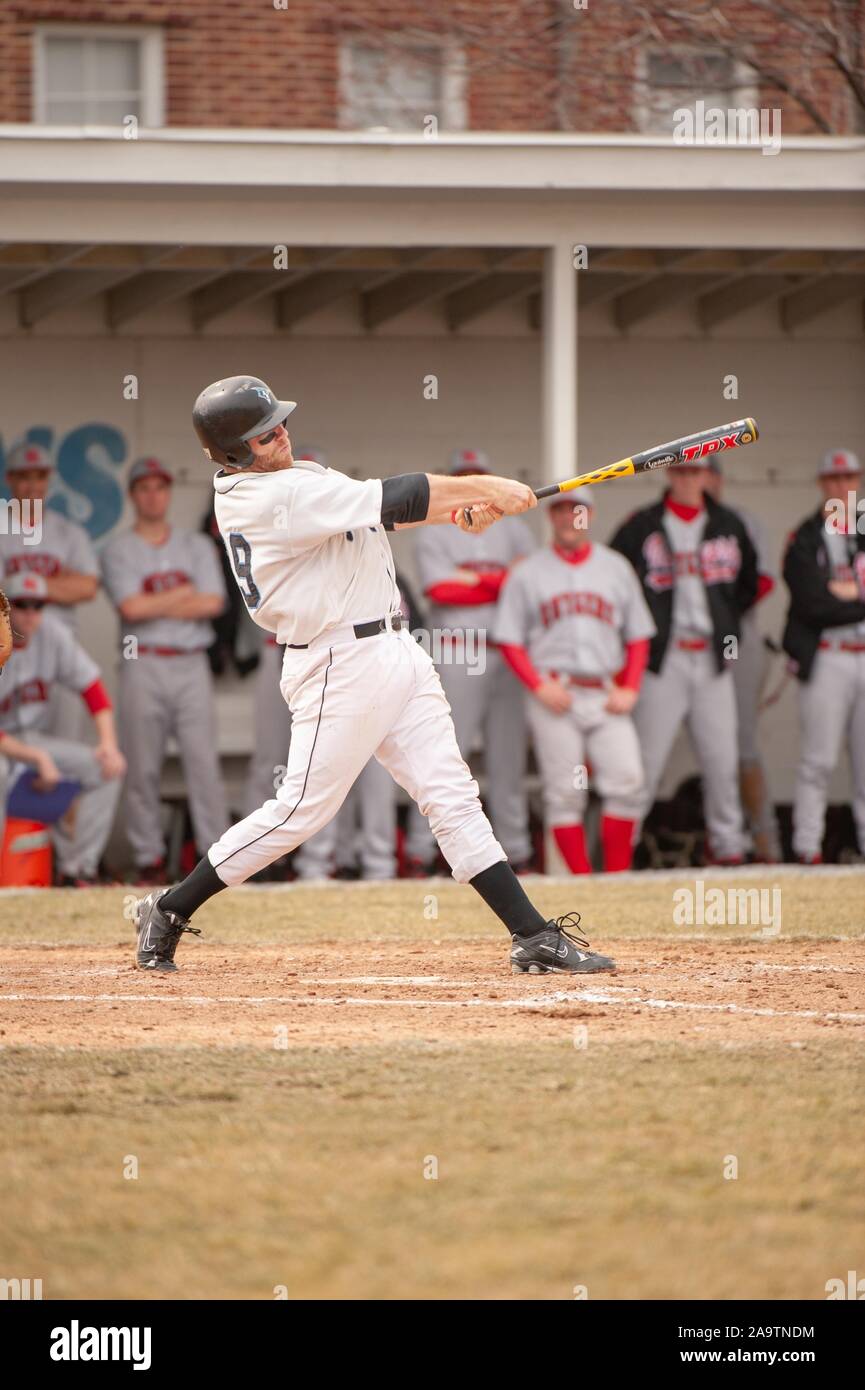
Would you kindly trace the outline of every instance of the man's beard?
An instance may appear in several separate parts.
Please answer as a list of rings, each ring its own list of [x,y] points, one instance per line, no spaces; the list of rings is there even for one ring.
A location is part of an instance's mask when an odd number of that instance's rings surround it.
[[[276,471],[288,464],[293,464],[290,445],[287,445],[265,461],[266,467],[266,471]]]

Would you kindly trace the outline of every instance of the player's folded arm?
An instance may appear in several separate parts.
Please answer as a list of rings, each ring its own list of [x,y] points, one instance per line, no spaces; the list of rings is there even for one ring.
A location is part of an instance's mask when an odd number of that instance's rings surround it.
[[[784,560],[783,576],[790,592],[792,604],[799,621],[820,632],[825,628],[843,626],[861,621],[865,618],[865,603],[859,600],[845,600],[837,598],[827,587],[827,575],[818,564],[816,554],[801,536],[794,536],[787,549]]]

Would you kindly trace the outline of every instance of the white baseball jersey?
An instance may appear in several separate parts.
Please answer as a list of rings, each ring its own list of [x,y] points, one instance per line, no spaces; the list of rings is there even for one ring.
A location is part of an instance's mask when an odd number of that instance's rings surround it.
[[[655,627],[639,581],[631,565],[623,556],[603,545],[592,543],[588,557],[574,564],[566,561],[551,547],[522,562],[507,579],[501,595],[492,635],[497,642],[526,647],[532,663],[539,671],[606,678],[618,672],[624,663],[624,644],[654,636]]]
[[[225,595],[224,578],[213,541],[206,535],[172,527],[167,539],[162,545],[151,544],[132,529],[119,533],[104,547],[101,557],[103,580],[107,592],[116,606],[133,595],[165,592],[186,583],[192,583],[200,593]],[[134,635],[141,644],[194,652],[209,647],[215,638],[210,621],[166,617],[133,623],[123,622],[123,635]]]
[[[451,579],[457,569],[469,569],[480,575],[509,568],[519,559],[535,551],[534,539],[527,525],[516,517],[503,519],[481,534],[474,536],[453,525],[423,529],[418,533],[416,547],[418,571],[424,592],[434,585]],[[436,606],[436,624],[455,630],[492,628],[497,605],[490,605]]]
[[[301,645],[336,626],[368,621],[399,612],[401,600],[396,583],[390,544],[381,521],[382,480],[357,481],[312,461],[299,461],[290,468],[268,473],[214,474],[215,516],[241,592],[253,619],[282,643]]]
[[[99,576],[99,562],[87,532],[84,528],[47,505],[42,505],[41,538],[36,544],[25,543],[25,535],[0,533],[0,571],[5,578],[17,573],[34,572],[49,578],[64,570],[95,576]],[[51,604],[48,611],[59,617],[74,631],[75,625],[76,605]]]
[[[85,691],[100,675],[99,668],[64,623],[58,620],[50,610],[45,609],[39,626],[25,647],[17,647],[0,680],[0,730],[13,735],[26,735],[27,731],[49,731],[51,720],[49,704],[52,688],[56,682],[76,692]]]
[[[707,522],[707,514],[704,508],[690,521],[683,520],[668,508],[664,510],[663,523],[673,557],[674,584],[672,625],[674,634],[687,637],[709,637],[714,632],[703,578],[700,571],[699,549]]]

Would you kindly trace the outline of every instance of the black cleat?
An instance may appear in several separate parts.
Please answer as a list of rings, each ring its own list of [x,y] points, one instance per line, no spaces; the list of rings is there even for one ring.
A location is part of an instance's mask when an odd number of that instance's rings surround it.
[[[201,929],[190,926],[188,921],[177,914],[159,907],[159,901],[169,890],[165,888],[149,894],[135,904],[134,921],[137,931],[136,968],[167,973],[175,972],[174,955],[181,936],[185,930],[201,936]]]
[[[546,930],[529,937],[514,935],[512,939],[511,962],[513,974],[567,973],[572,974],[615,972],[616,966],[614,960],[588,950],[589,942],[564,928],[578,929],[580,922],[580,913],[571,913],[548,923]]]

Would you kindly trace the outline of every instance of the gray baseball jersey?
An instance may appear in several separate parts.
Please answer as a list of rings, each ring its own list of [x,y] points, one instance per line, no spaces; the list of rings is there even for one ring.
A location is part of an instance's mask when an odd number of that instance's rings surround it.
[[[0,571],[5,578],[20,572],[35,572],[49,578],[64,570],[95,576],[100,572],[99,562],[89,536],[84,528],[52,508],[43,505],[40,538],[37,544],[25,543],[25,535],[0,533]],[[76,605],[66,604],[51,604],[50,610],[74,630]]]
[[[160,593],[190,582],[200,593],[226,595],[223,577],[214,543],[205,535],[173,527],[163,545],[153,545],[131,529],[118,534],[104,547],[101,557],[103,580],[107,592],[117,607],[132,595]],[[165,617],[134,623],[123,623],[123,634],[135,636],[141,644],[193,652],[208,647],[213,642],[213,629],[210,621]]]
[[[674,562],[673,633],[680,635],[711,636],[713,629],[704,582],[700,572],[698,550],[707,523],[707,513],[703,509],[692,521],[685,521],[667,508],[664,513],[663,526],[668,538]]]
[[[574,564],[566,560],[552,547],[529,558],[513,571],[502,590],[493,632],[496,642],[527,647],[531,661],[538,670],[575,675],[610,677],[623,667],[625,643],[654,636],[655,627],[638,579],[627,559],[604,545],[592,543],[588,557]]]
[[[381,522],[382,480],[358,481],[311,461],[298,461],[290,469],[238,475],[219,472],[214,476],[215,514],[240,590],[254,620],[267,631],[275,633],[280,644],[303,644],[341,624],[364,622],[400,611],[400,599],[388,537]]]
[[[16,648],[13,658],[5,669],[0,690],[0,729],[7,733],[25,736],[28,731],[48,731],[51,723],[49,702],[52,688],[56,683],[78,692],[85,691],[100,675],[99,668],[70,631],[50,610],[45,610],[40,625],[24,647]]]
[[[418,571],[423,590],[427,592],[433,585],[450,580],[457,569],[468,569],[481,574],[508,569],[519,559],[532,553],[536,548],[533,536],[527,525],[517,518],[505,518],[480,535],[474,536],[452,525],[422,529],[417,535],[416,552]],[[444,628],[484,630],[493,626],[496,604],[485,605],[437,606],[435,612],[437,624]]]

